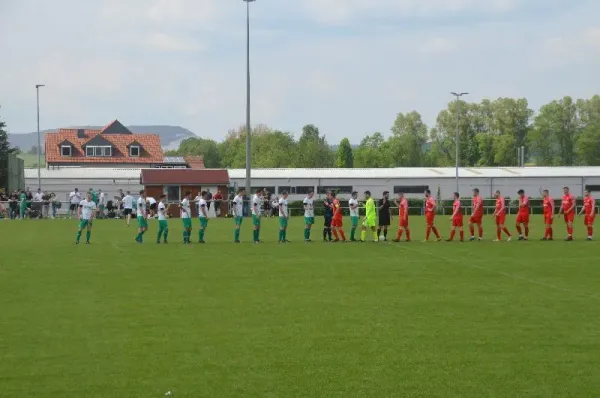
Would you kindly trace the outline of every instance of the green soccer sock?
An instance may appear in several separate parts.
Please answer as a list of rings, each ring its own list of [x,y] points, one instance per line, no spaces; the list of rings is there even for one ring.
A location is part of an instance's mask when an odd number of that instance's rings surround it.
[[[354,227],[351,228],[350,240],[355,240],[355,236],[356,228]]]
[[[374,241],[378,241],[378,235],[376,231],[372,231],[373,239]]]
[[[260,239],[260,229],[257,229],[256,236],[256,240],[259,241]]]
[[[91,231],[87,231],[86,236],[86,241],[89,242],[90,240],[91,235]]]
[[[366,232],[365,230],[361,230],[361,235],[360,233],[361,239],[361,241],[365,241],[366,237]]]
[[[188,233],[185,229],[183,232],[183,239],[184,243],[187,243],[188,239],[187,240]]]
[[[167,241],[168,233],[168,228],[166,228],[163,232],[164,238],[165,243]]]
[[[157,238],[157,242],[160,242],[162,234],[163,234],[163,230],[161,229],[159,229],[158,232]]]
[[[304,239],[307,240],[309,239],[309,232],[308,228],[305,228],[304,231]]]
[[[78,231],[76,237],[76,241],[79,242],[80,240],[81,235],[81,231]]]
[[[283,241],[286,241],[287,239],[287,229],[285,230],[283,230]]]
[[[204,229],[200,229],[199,234],[199,239],[200,241],[204,241],[204,237],[205,231]]]
[[[239,241],[240,231],[240,229],[236,228],[234,231],[234,239],[235,241]]]
[[[137,232],[139,233],[137,234],[135,240],[139,242],[141,241],[141,233]]]

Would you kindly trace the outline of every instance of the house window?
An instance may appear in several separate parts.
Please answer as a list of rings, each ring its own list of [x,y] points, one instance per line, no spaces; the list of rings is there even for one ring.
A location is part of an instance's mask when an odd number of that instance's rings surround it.
[[[136,145],[135,146],[131,146],[129,149],[131,158],[132,157],[139,157],[140,155],[140,147]]]
[[[586,185],[585,188],[591,192],[600,192],[600,185]]]
[[[87,146],[86,149],[86,156],[91,157],[110,157],[112,154],[112,148],[109,146]]]
[[[352,193],[353,189],[353,186],[319,186],[318,189],[318,194],[324,194],[328,191],[331,191],[340,194],[348,194]]]
[[[180,199],[179,190],[179,186],[175,185],[170,185],[172,186],[166,186],[165,188],[165,192],[167,196],[167,201],[170,202],[179,202],[181,198]]]
[[[286,192],[291,193],[291,187],[289,186],[279,186],[278,189],[277,193],[280,195],[283,194],[284,191],[288,191]]]
[[[314,191],[314,187],[312,186],[296,186],[296,187],[292,187],[293,192],[295,188],[295,194],[307,194]]]
[[[72,150],[71,146],[67,145],[63,145],[62,147],[61,145],[61,156],[72,156]]]
[[[405,194],[422,194],[426,191],[425,190],[429,189],[429,186],[428,186],[422,185],[424,186],[394,186],[394,194],[404,193]]]

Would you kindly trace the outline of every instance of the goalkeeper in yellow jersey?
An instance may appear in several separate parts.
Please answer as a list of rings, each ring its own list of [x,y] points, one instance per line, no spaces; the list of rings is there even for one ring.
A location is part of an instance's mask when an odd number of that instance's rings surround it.
[[[365,205],[365,215],[362,226],[361,235],[361,241],[364,242],[366,238],[367,228],[371,230],[373,237],[373,241],[377,243],[378,239],[376,228],[377,220],[376,211],[376,207],[375,202],[371,195],[370,191],[366,191],[364,192],[366,202]]]

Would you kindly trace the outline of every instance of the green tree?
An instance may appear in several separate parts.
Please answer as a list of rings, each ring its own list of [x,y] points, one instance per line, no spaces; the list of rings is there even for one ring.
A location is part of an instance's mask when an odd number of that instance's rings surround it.
[[[418,167],[423,166],[425,156],[424,151],[424,146],[427,141],[427,127],[423,122],[421,116],[418,112],[414,111],[406,114],[399,113],[391,129],[392,135],[388,141],[388,145],[392,156],[394,166],[411,167]]]
[[[371,135],[367,135],[361,142],[355,152],[354,163],[355,167],[362,168],[370,168],[391,167],[391,158],[389,148],[382,134],[378,132]]]
[[[283,168],[292,167],[297,145],[292,134],[276,130],[264,129],[264,130],[253,133],[252,141],[253,149],[253,166],[260,168]]]
[[[578,100],[577,105],[580,115],[582,125],[582,129],[581,133],[577,139],[575,151],[577,155],[578,163],[591,166],[600,166],[600,96],[597,95],[588,100]]]
[[[354,158],[352,146],[347,138],[343,138],[338,147],[336,157],[336,168],[354,168]]]
[[[321,136],[319,130],[316,126],[310,124],[303,127],[302,135],[298,141],[296,155],[295,167],[308,168],[327,168],[333,166],[333,153],[326,140],[325,136]]]
[[[442,157],[442,164],[454,164],[456,156],[456,130],[457,122],[456,117],[457,105],[459,116],[459,150],[460,164],[462,167],[478,165],[480,157],[478,143],[476,137],[477,131],[474,127],[473,119],[474,113],[477,109],[477,104],[469,104],[463,101],[452,101],[447,108],[439,113],[436,120],[436,126],[432,137],[436,143],[435,147],[439,150]]]
[[[179,148],[175,153],[169,152],[170,155],[183,156],[202,156],[204,160],[204,163],[207,168],[217,168],[221,167],[221,155],[217,143],[213,140],[196,137],[186,139],[181,142]]]
[[[0,188],[6,188],[8,184],[8,180],[7,169],[6,165],[8,160],[8,155],[17,152],[18,148],[11,147],[11,146],[8,140],[8,134],[6,130],[6,125],[4,121],[0,118]]]

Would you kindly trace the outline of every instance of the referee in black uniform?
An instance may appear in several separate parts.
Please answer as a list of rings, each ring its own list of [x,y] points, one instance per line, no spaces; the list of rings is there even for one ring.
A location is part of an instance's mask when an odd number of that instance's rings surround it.
[[[333,215],[333,201],[331,191],[327,191],[327,195],[324,201],[324,221],[323,238],[324,243],[328,241],[331,242],[332,240],[332,233],[331,226]]]
[[[387,241],[387,234],[391,219],[390,213],[390,209],[389,192],[384,190],[383,197],[378,202],[378,222],[377,235],[379,240],[382,229],[384,236],[384,240]]]

